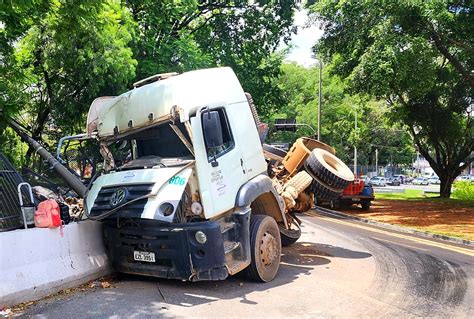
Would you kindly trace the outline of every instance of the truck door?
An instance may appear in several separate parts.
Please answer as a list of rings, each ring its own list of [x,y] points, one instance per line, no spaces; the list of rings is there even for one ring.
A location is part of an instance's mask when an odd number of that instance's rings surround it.
[[[211,111],[217,111],[219,116],[223,140],[223,144],[216,148],[208,147],[203,134],[202,122],[202,117],[206,115],[207,108],[198,111],[196,117],[192,118],[191,122],[193,129],[193,136],[197,173],[204,212],[206,218],[211,218],[228,210],[234,208],[237,193],[240,188],[247,180],[241,149],[242,146],[237,143],[234,137],[233,128],[229,119],[229,111],[226,105],[208,108]]]

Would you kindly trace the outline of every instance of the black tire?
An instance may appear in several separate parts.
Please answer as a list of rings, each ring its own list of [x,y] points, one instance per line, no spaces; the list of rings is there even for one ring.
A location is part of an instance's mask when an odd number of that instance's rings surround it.
[[[329,201],[329,208],[332,210],[336,210],[340,208],[341,207],[340,203],[338,199],[333,199]]]
[[[327,185],[333,188],[341,190],[345,188],[350,182],[354,180],[354,177],[350,178],[347,176],[344,178],[338,176],[333,172],[330,171],[326,166],[318,158],[318,154],[321,153],[334,159],[341,166],[337,169],[343,170],[343,173],[347,173],[347,169],[350,173],[350,170],[345,164],[332,154],[328,152],[321,149],[316,149],[311,152],[305,163],[307,168],[321,181]],[[335,168],[332,169],[336,170]]]
[[[267,144],[263,144],[262,146],[264,150],[270,153],[283,158],[286,156],[287,152],[281,149]]]
[[[362,210],[369,210],[371,205],[371,202],[369,201],[362,201],[361,204]]]
[[[289,246],[295,243],[301,236],[301,230],[298,224],[294,222],[293,223],[297,229],[291,229],[289,230],[280,225],[278,225],[280,231],[281,241],[281,245],[284,246]]]
[[[314,205],[316,206],[320,206],[321,202],[321,201],[315,194],[314,199]]]
[[[246,276],[254,281],[265,282],[271,281],[276,275],[279,269],[281,253],[281,240],[279,228],[275,220],[271,217],[264,215],[252,215],[250,223],[250,234],[251,256],[251,263],[244,271]],[[268,238],[265,246],[270,249],[263,251],[261,245],[264,245],[264,238]],[[271,258],[269,260],[265,254],[269,253]],[[271,243],[268,242],[269,239]]]
[[[338,191],[335,190],[327,187],[316,180],[313,180],[312,184],[310,186],[310,190],[314,195],[316,197],[321,200],[328,200],[335,199],[339,198],[339,197],[342,192],[342,190]]]

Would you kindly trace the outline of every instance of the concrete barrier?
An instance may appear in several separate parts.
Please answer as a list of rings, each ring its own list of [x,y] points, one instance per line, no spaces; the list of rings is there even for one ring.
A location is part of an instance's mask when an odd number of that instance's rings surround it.
[[[0,233],[0,307],[12,305],[31,300],[35,300],[64,289],[79,285],[88,281],[110,273],[111,269],[104,249],[101,232],[101,224],[90,221],[82,221],[84,222],[67,224],[62,230],[58,228],[53,229],[35,228],[18,230]]]

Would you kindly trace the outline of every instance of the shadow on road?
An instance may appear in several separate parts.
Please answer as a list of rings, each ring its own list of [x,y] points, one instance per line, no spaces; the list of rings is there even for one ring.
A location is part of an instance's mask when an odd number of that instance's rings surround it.
[[[349,258],[369,258],[371,254],[319,243],[302,242],[283,248],[279,273],[273,281],[268,283],[258,283],[250,281],[242,275],[233,276],[224,281],[210,282],[183,282],[175,280],[168,280],[129,275],[120,275],[121,285],[125,288],[120,291],[127,290],[134,294],[142,294],[146,291],[146,296],[140,300],[143,302],[159,301],[161,305],[166,304],[185,307],[190,307],[203,304],[211,304],[215,301],[220,300],[240,299],[241,303],[257,305],[250,295],[254,292],[268,292],[273,288],[291,283],[299,277],[309,275],[320,266],[327,265],[332,261],[326,257]],[[107,303],[116,302],[123,297],[117,296],[117,301],[112,301],[112,295],[108,295]],[[161,292],[165,298],[161,297]]]
[[[44,302],[29,310],[26,315],[34,315],[46,313],[52,318],[61,318],[64,313],[68,311],[76,314],[77,318],[86,318],[98,316],[105,314],[113,314],[120,317],[139,316],[145,316],[170,317],[173,311],[169,311],[170,307],[191,307],[199,305],[207,305],[211,306],[214,302],[222,300],[236,300],[243,304],[257,306],[262,293],[271,293],[274,288],[282,287],[295,281],[299,278],[308,276],[317,271],[320,266],[325,267],[331,262],[331,258],[366,258],[372,256],[369,254],[350,250],[330,245],[306,242],[301,242],[288,247],[284,247],[282,252],[280,269],[275,279],[268,283],[259,283],[250,281],[241,275],[230,277],[224,281],[185,282],[175,280],[169,280],[133,275],[119,274],[111,283],[113,288],[107,289],[97,289],[69,296],[67,300],[61,298],[53,302]],[[238,311],[234,314],[238,317]]]
[[[299,242],[294,245],[297,252],[302,256],[322,256],[342,258],[357,259],[368,258],[372,256],[370,253],[357,251],[335,246],[325,244],[306,242]]]

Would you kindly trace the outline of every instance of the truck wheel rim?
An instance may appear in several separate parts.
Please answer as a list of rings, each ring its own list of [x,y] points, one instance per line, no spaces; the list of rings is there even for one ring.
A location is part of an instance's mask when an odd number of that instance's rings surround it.
[[[277,248],[277,243],[276,239],[273,235],[268,232],[265,232],[262,237],[260,245],[260,258],[262,262],[263,265],[267,267],[271,265],[276,258],[278,249]]]

